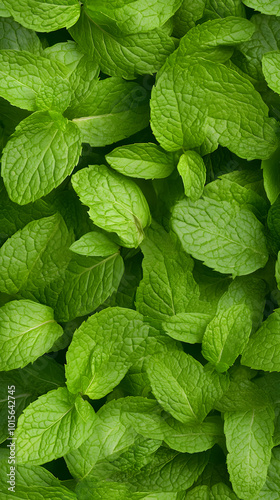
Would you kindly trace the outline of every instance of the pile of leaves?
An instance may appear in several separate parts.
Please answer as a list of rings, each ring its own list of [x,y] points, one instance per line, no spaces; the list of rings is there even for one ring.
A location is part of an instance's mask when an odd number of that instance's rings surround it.
[[[0,191],[0,500],[239,500],[278,500],[280,496],[280,264],[280,64],[280,4],[278,0],[85,0],[82,6],[78,0],[1,0],[0,7],[0,147],[2,151]],[[16,449],[15,490],[9,481],[12,446]]]

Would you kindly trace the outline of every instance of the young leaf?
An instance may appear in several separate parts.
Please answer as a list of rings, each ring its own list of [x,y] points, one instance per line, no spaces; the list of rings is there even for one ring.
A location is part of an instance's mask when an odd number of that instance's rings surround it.
[[[184,36],[191,28],[195,26],[196,22],[197,21],[202,18],[205,7],[206,0],[198,0],[194,3],[191,3],[187,0],[183,0],[182,5],[175,14],[173,18],[174,22],[174,36],[179,38]]]
[[[278,148],[271,156],[268,160],[263,160],[261,165],[263,172],[264,186],[266,194],[271,204],[272,204],[276,201],[278,196],[280,193],[280,173],[279,175],[280,169],[279,154],[280,148]]]
[[[231,273],[235,276],[249,274],[266,265],[268,257],[262,225],[249,210],[224,201],[220,202],[205,198],[195,202],[185,199],[175,205],[172,218],[172,227],[180,239],[184,249],[197,259],[202,260],[208,266],[222,273]]]
[[[271,450],[273,445],[272,438],[274,426],[274,411],[269,407],[261,409],[256,408],[243,411],[226,412],[224,416],[224,430],[226,438],[226,443],[228,451],[227,463],[231,481],[234,490],[237,495],[242,498],[254,498],[258,495],[266,480],[267,472],[271,457]]]
[[[92,316],[76,330],[67,353],[67,363],[66,368],[67,386],[72,393],[80,392],[87,395],[94,400],[104,397],[120,382],[133,362],[133,355],[138,348],[148,335],[149,327],[143,323],[143,317],[136,311],[115,307],[106,309]]]
[[[150,224],[151,220],[149,208],[146,200],[141,190],[133,181],[122,176],[119,173],[113,172],[103,165],[93,165],[86,169],[82,169],[72,177],[72,183],[75,190],[80,198],[82,203],[89,206],[89,216],[96,225],[107,231],[116,232],[125,246],[130,247],[136,247],[140,244],[144,237],[144,228]]]
[[[75,124],[70,122],[59,113],[54,111],[38,111],[20,123],[4,149],[2,159],[2,174],[7,191],[12,201],[22,205],[29,203],[47,194],[61,183],[72,171],[78,162],[81,151],[81,138],[79,130]]]
[[[94,232],[87,233],[81,237],[78,241],[76,241],[70,246],[70,250],[80,255],[91,256],[99,256],[106,257],[118,252],[119,246],[104,234],[96,231]]]
[[[33,112],[37,109],[36,100],[37,95],[39,95],[42,85],[50,81],[56,77],[61,79],[65,78],[64,70],[63,66],[56,63],[46,58],[30,52],[9,49],[0,51],[0,60],[1,68],[0,73],[1,77],[0,86],[0,95],[14,105]]]
[[[78,20],[80,13],[80,6],[78,0],[48,0],[48,2],[43,2],[39,0],[23,0],[19,3],[15,0],[3,0],[3,2],[15,20],[27,28],[40,32],[48,32],[57,30],[65,27],[68,28],[74,24]]]
[[[70,257],[68,250],[71,240],[65,224],[61,216],[57,214],[53,216],[33,221],[26,225],[23,229],[18,231],[4,243],[0,250],[0,264],[1,268],[0,285],[0,291],[10,294],[15,294],[19,292],[24,298],[33,298],[43,288],[60,274],[62,268],[66,267]]]
[[[187,151],[181,156],[177,167],[183,181],[185,193],[192,201],[196,201],[198,199],[202,196],[204,186],[206,179],[206,168],[203,159],[195,151]]]
[[[63,328],[54,321],[52,309],[46,306],[28,300],[10,301],[0,309],[0,370],[6,371],[22,367],[35,360],[40,356],[49,351],[53,345],[63,333]]]
[[[245,5],[261,12],[268,15],[273,15],[280,16],[280,8],[278,0],[242,0]]]
[[[258,500],[277,500],[278,492],[280,487],[280,483],[279,479],[280,475],[280,447],[275,447],[277,448],[273,448],[272,453],[271,460],[270,464],[268,468],[266,481],[264,485],[259,494]]]
[[[133,79],[139,74],[152,74],[158,70],[163,64],[168,56],[175,50],[176,46],[175,41],[167,35],[163,29],[152,30],[147,32],[117,36],[111,33],[107,26],[101,26],[93,22],[87,15],[83,9],[79,20],[69,31],[74,40],[78,43],[85,52],[92,56],[96,54],[101,71],[111,76],[118,76],[128,79]]]
[[[197,423],[202,422],[205,417],[214,406],[214,402],[222,396],[223,392],[222,386],[227,384],[226,379],[218,379],[209,372],[196,360],[192,356],[188,355],[183,352],[171,352],[168,357],[161,354],[155,354],[148,359],[146,368],[149,377],[153,392],[158,401],[163,407],[167,411],[175,418],[183,423]]]
[[[126,146],[122,146],[115,149],[110,153],[106,155],[106,159],[112,168],[123,174],[131,177],[149,179],[168,177],[174,169],[175,165],[174,156],[171,154],[164,151],[157,145],[152,143],[144,144],[139,143]]]
[[[165,332],[171,337],[177,340],[184,342],[191,343],[195,343],[202,342],[203,337],[206,328],[208,324],[212,320],[212,315],[204,313],[198,313],[200,312],[193,313],[179,313],[169,318],[162,322],[162,327]]]
[[[213,364],[218,372],[224,372],[231,366],[242,351],[248,342],[252,327],[252,322],[250,316],[250,311],[246,305],[235,305],[224,311],[219,312],[208,325],[204,334],[202,342],[202,353],[205,358]]]
[[[95,147],[105,146],[126,138],[148,126],[149,120],[148,94],[146,89],[135,83],[131,82],[125,82],[119,78],[109,78],[105,80],[95,81],[90,87],[90,91],[82,95],[77,104],[73,103],[70,108],[66,113],[67,118],[72,118],[74,122],[80,130],[83,142],[86,142]]]
[[[279,343],[280,309],[276,309],[262,324],[259,330],[253,334],[243,352],[241,363],[255,369],[267,371],[280,371],[280,360],[279,356],[280,354]]]
[[[246,17],[244,5],[241,2],[241,0],[206,0],[206,2],[203,19],[207,20],[210,19],[222,18],[230,16],[241,17]]]
[[[136,298],[136,307],[139,312],[146,316],[156,319],[164,320],[170,316],[185,312],[192,309],[193,305],[199,298],[199,289],[192,275],[193,263],[192,259],[183,252],[178,242],[172,240],[171,236],[158,224],[154,223],[146,232],[147,235],[141,246],[144,255],[143,268],[143,278],[138,288]]]
[[[78,448],[87,437],[88,430],[95,416],[93,409],[88,402],[83,400],[80,396],[71,395],[66,388],[59,388],[40,397],[26,408],[19,419],[18,426],[16,432],[17,454],[17,463],[22,464],[26,463],[33,464],[42,464],[50,461],[62,456],[71,450]]]
[[[280,60],[280,55],[278,51],[266,53],[263,57],[262,62],[262,69],[266,80],[270,88],[275,92],[280,93],[280,80],[279,76]]]

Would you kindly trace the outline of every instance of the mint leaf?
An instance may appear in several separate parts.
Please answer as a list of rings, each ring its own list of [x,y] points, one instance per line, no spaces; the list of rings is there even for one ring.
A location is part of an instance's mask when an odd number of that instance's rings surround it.
[[[225,58],[225,51],[223,47],[215,53],[215,45],[225,44],[229,45],[243,41],[241,33],[247,40],[253,32],[245,20],[229,18],[224,20],[210,21],[195,28],[185,36],[176,52],[172,54],[160,72],[156,87],[152,90],[151,111],[151,123],[154,134],[162,147],[169,151],[175,151],[181,148],[188,149],[198,148],[205,153],[212,152],[220,145],[228,148],[242,158],[252,159],[257,158],[268,159],[277,147],[276,124],[273,119],[268,118],[268,109],[249,81],[218,62],[221,57]],[[245,124],[248,119],[254,127],[249,129]],[[171,123],[169,127],[162,127],[162,123]],[[205,81],[211,81],[210,85],[205,85]],[[232,93],[237,97],[232,101]],[[206,32],[209,26],[210,35]]]
[[[70,246],[70,250],[80,255],[93,256],[101,256],[106,257],[118,252],[119,246],[111,240],[105,234],[94,231],[96,232],[91,232],[84,235],[77,241],[76,241]]]
[[[202,158],[194,151],[187,151],[181,156],[177,167],[180,174],[182,178],[184,185],[185,194],[193,201],[195,201],[201,197],[206,179],[206,168]]]
[[[0,88],[0,95],[9,101],[13,105],[31,111],[37,110],[36,99],[40,92],[41,86],[51,81],[55,77],[63,79],[65,76],[63,66],[56,63],[42,56],[23,50],[9,50],[0,50],[0,58],[1,68],[0,73],[1,77]]]
[[[206,2],[203,19],[213,19],[223,17],[233,16],[238,17],[245,17],[245,10],[244,6],[241,2],[241,0],[206,0]]]
[[[201,260],[208,266],[222,273],[231,273],[235,276],[249,274],[265,265],[268,257],[263,232],[263,227],[250,211],[225,201],[221,202],[205,198],[195,202],[185,199],[177,203],[173,209],[172,222],[172,227],[180,239],[184,249],[197,259]]]
[[[168,430],[165,433],[164,440],[171,448],[184,453],[195,453],[207,450],[214,446],[217,443],[224,438],[223,429],[223,421],[218,417],[207,417],[203,423],[182,423],[170,418],[165,421],[168,426]]]
[[[143,266],[143,278],[137,291],[136,300],[136,309],[144,315],[156,319],[166,320],[166,318],[192,309],[193,303],[197,301],[199,296],[199,292],[198,287],[192,275],[193,263],[192,259],[182,251],[179,243],[175,240],[173,241],[170,235],[161,227],[154,223],[146,232],[147,235],[141,246],[144,255]]]
[[[81,137],[78,129],[75,124],[71,123],[60,114],[54,111],[39,111],[22,121],[4,149],[2,159],[2,175],[9,195],[12,201],[23,205],[33,201],[48,193],[62,182],[72,171],[78,162],[81,151]]]
[[[155,144],[150,143],[144,144],[139,143],[126,146],[122,146],[113,150],[112,152],[106,155],[106,159],[112,168],[123,174],[131,177],[149,179],[168,177],[174,169],[175,163],[173,155],[166,152],[161,148]]]
[[[243,353],[241,361],[244,365],[254,368],[267,371],[280,371],[279,356],[279,340],[278,336],[280,317],[280,309],[276,309],[261,326],[259,330],[252,335]]]
[[[203,337],[207,326],[210,322],[212,318],[212,315],[198,312],[194,313],[189,312],[187,313],[179,313],[169,318],[162,322],[162,327],[165,332],[171,337],[175,339],[183,342],[192,343],[202,342]]]
[[[261,409],[254,409],[242,411],[226,412],[224,416],[225,420],[224,427],[228,452],[227,463],[231,481],[234,490],[237,495],[244,498],[253,498],[258,495],[266,480],[267,472],[271,457],[272,442],[274,411],[269,407]]]
[[[193,357],[182,352],[171,352],[168,358],[161,354],[151,356],[148,360],[146,369],[149,377],[153,392],[158,401],[163,407],[167,411],[175,418],[183,423],[193,422],[198,423],[202,421],[213,407],[215,400],[222,396],[223,390],[221,386],[227,384],[226,379],[221,379],[221,385],[215,385],[219,380],[214,376],[197,361]]]
[[[146,200],[140,188],[132,181],[124,177],[117,173],[111,171],[103,165],[92,165],[87,169],[83,169],[76,173],[72,178],[72,184],[83,204],[89,205],[89,216],[96,225],[107,231],[116,232],[125,246],[132,247],[137,247],[143,239],[144,235],[144,229],[151,221],[149,208]],[[91,190],[94,185],[95,191]]]
[[[266,481],[262,489],[259,494],[259,500],[277,500],[277,496],[280,484],[279,481],[280,456],[280,450],[278,446],[277,448],[273,448],[271,457],[271,461],[268,469]]]
[[[29,486],[21,486],[12,493],[15,500],[53,500],[54,498],[58,500],[76,500],[77,498],[74,492],[72,492],[65,488],[61,487],[53,487],[49,486],[43,487],[37,487],[31,490]],[[1,496],[3,500],[11,500],[11,494],[10,490],[7,494],[6,484],[4,487],[0,483],[0,490]]]
[[[219,312],[208,325],[204,334],[202,342],[202,353],[205,358],[213,364],[218,372],[224,372],[231,366],[242,351],[248,342],[252,327],[252,322],[250,318],[250,311],[246,305],[237,305],[228,308],[226,311]]]
[[[23,0],[20,4],[15,0],[3,0],[3,2],[15,20],[27,28],[42,32],[48,32],[71,26],[76,22],[80,14],[80,6],[78,0],[49,0],[43,3],[39,0]]]
[[[29,30],[25,28],[10,18],[10,13],[5,19],[1,10],[2,1],[0,4],[0,13],[1,17],[0,24],[0,50],[7,49],[12,49],[22,51],[26,51],[31,52],[41,56],[42,48],[40,40],[34,31]]]
[[[270,88],[275,92],[280,93],[280,80],[279,76],[280,60],[280,56],[279,52],[275,51],[264,54],[262,60],[262,69],[266,80]]]
[[[148,92],[138,84],[131,82],[125,82],[119,78],[108,78],[107,80],[95,81],[90,86],[89,91],[75,97],[76,101],[72,102],[70,108],[66,114],[69,119],[70,117],[80,130],[83,142],[87,142],[92,146],[96,147],[108,145],[123,139],[143,129],[149,125]]]
[[[5,6],[4,5],[3,1],[1,0],[0,3],[0,16],[4,18],[9,17],[10,17],[10,13],[7,7]]]
[[[159,29],[135,34],[121,34],[121,36],[117,36],[111,33],[107,26],[96,24],[88,17],[83,9],[79,21],[70,30],[70,34],[86,53],[92,56],[96,54],[101,71],[111,76],[118,76],[128,79],[133,79],[139,74],[152,74],[162,66],[166,59],[176,48],[175,41],[167,35],[163,29]]]
[[[134,311],[115,307],[106,309],[89,318],[74,334],[72,342],[69,347],[67,354],[66,376],[68,389],[73,393],[81,392],[93,399],[98,399],[109,393],[122,379],[133,362],[133,354],[148,335],[149,327],[143,323],[142,315]]]
[[[8,303],[0,309],[0,370],[6,371],[22,367],[33,361],[50,350],[52,346],[58,338],[62,336],[63,330],[61,326],[56,323],[53,317],[53,312],[49,307],[26,300],[14,301]]]
[[[176,37],[181,37],[185,35],[191,28],[195,26],[196,21],[202,18],[205,6],[205,0],[199,0],[194,3],[189,4],[188,0],[183,0],[182,5],[175,14],[173,18],[174,20],[174,32]]]
[[[279,164],[279,147],[271,156],[269,159],[262,161],[262,165],[264,182],[264,187],[268,198],[271,204],[272,204],[276,201],[278,196],[280,193],[280,187]]]
[[[89,427],[95,416],[94,412],[88,402],[82,400],[81,396],[75,396],[70,394],[66,388],[59,388],[40,397],[26,408],[19,419],[18,426],[16,431],[17,453],[17,463],[22,464],[26,463],[33,464],[41,464],[62,456],[67,453],[72,449],[78,448],[82,443],[86,439]],[[63,440],[60,438],[63,434]]]
[[[274,15],[279,16],[280,14],[280,7],[277,0],[242,0],[245,5],[261,12],[268,15]]]
[[[71,240],[65,224],[61,216],[57,214],[53,216],[33,221],[26,225],[23,229],[18,231],[4,243],[0,250],[0,264],[1,268],[0,287],[0,291],[10,294],[16,294],[19,292],[24,298],[35,298],[39,291],[52,281],[59,275],[60,271],[69,261],[67,250]]]

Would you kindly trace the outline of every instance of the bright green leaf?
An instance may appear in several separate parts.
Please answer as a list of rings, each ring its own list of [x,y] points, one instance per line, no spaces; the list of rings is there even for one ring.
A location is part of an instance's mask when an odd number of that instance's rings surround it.
[[[206,179],[206,168],[203,159],[195,151],[187,151],[181,156],[177,167],[183,181],[185,193],[192,201],[196,201],[198,199],[202,196],[204,186]]]
[[[118,252],[119,246],[110,239],[105,234],[95,231],[93,232],[87,233],[81,237],[78,241],[76,241],[71,245],[70,250],[78,254],[88,256],[99,256],[106,257]]]

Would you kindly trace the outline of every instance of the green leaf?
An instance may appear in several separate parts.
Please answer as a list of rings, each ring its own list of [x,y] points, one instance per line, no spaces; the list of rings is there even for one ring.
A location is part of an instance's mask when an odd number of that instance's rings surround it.
[[[151,123],[154,134],[162,147],[168,151],[175,151],[181,148],[188,149],[200,148],[203,154],[214,151],[220,145],[226,147],[242,158],[252,159],[256,158],[267,159],[277,147],[277,126],[275,120],[268,117],[268,109],[253,86],[248,80],[220,63],[231,55],[222,45],[233,45],[249,39],[252,33],[252,25],[248,26],[248,21],[240,18],[227,18],[207,22],[192,29],[182,40],[178,49],[171,55],[158,75],[157,84],[152,91],[151,108]]]
[[[253,382],[249,380],[233,380],[230,384],[228,389],[223,395],[221,399],[215,403],[215,409],[222,412],[228,412],[237,411],[244,412],[248,410],[255,409],[261,409],[265,408],[269,405],[270,401],[265,392],[258,386]]]
[[[251,16],[250,20],[255,27],[255,31],[253,34],[251,39],[246,42],[241,43],[238,48],[244,57],[236,56],[236,61],[245,72],[255,79],[260,80],[264,80],[264,75],[262,69],[262,63],[263,55],[266,59],[266,53],[276,50],[280,48],[280,34],[279,27],[280,29],[279,19],[274,16],[269,16],[258,14]]]
[[[176,419],[169,418],[165,421],[169,428],[165,433],[164,440],[170,448],[174,449],[183,453],[195,453],[204,451],[210,449],[224,437],[223,430],[223,423],[220,417],[208,417],[203,423],[186,423],[184,424],[175,420]]]
[[[63,487],[51,487],[53,486],[37,487],[31,490],[29,486],[21,486],[13,491],[11,497],[11,490],[7,493],[7,485],[3,486],[0,484],[1,499],[6,500],[11,500],[12,497],[15,500],[73,500],[77,500],[77,497],[75,493]]]
[[[205,0],[197,0],[196,2],[190,3],[189,0],[183,0],[182,4],[178,11],[175,14],[173,18],[174,22],[174,36],[180,38],[186,34],[191,28],[195,26],[196,22],[197,21],[202,18],[205,6]]]
[[[67,453],[72,449],[78,448],[87,437],[89,427],[95,417],[94,411],[88,402],[84,401],[80,396],[71,395],[66,388],[59,388],[40,397],[26,408],[19,419],[18,426],[16,432],[17,460],[18,464],[42,464],[62,456]]]
[[[270,52],[263,55],[262,62],[262,67],[265,78],[270,88],[275,92],[280,93],[280,80],[279,76],[280,62],[280,54],[278,50],[274,52]],[[279,47],[280,45],[280,39],[279,41]]]
[[[253,335],[251,337],[243,353],[241,361],[244,365],[257,369],[267,371],[280,371],[280,362],[279,355],[280,355],[279,342],[280,309],[276,309],[262,324],[259,330]]]
[[[3,14],[0,9],[0,14],[1,18],[0,23],[0,50],[7,49],[12,49],[14,50],[31,52],[37,55],[41,55],[42,49],[40,40],[34,31],[29,30],[25,28],[10,18],[10,14],[4,18]],[[1,4],[0,7],[1,10]]]
[[[0,16],[4,18],[9,17],[10,17],[11,14],[10,13],[8,9],[4,4],[2,0],[0,0]]]
[[[279,2],[276,0],[242,0],[245,5],[261,12],[268,15],[274,15],[279,16],[280,14],[280,9]]]
[[[158,440],[160,445],[162,440],[164,440],[166,433],[169,429],[164,419],[161,415],[163,410],[155,400],[142,397],[127,397],[119,400],[120,404],[122,402],[120,419],[123,424],[134,428],[137,433],[146,438],[151,438],[154,440]]]
[[[109,78],[101,81],[94,81],[89,91],[82,95],[77,104],[73,103],[71,107],[66,114],[68,118],[73,118],[73,122],[77,125],[81,132],[83,142],[88,142],[91,146],[98,147],[108,145],[128,137],[148,126],[149,120],[148,94],[146,89],[135,83],[131,82],[125,82],[119,78]]]
[[[263,160],[261,165],[263,170],[264,186],[267,196],[271,204],[275,202],[277,198],[280,193],[280,176],[279,172],[280,172],[279,164],[280,166],[279,157],[280,148],[278,148],[271,156],[268,160]]]
[[[152,143],[139,143],[126,146],[122,146],[115,149],[110,153],[106,155],[106,159],[110,166],[119,172],[130,177],[149,179],[168,177],[174,169],[175,163],[173,155],[164,151],[164,150],[157,145]]]
[[[52,308],[27,300],[13,301],[8,303],[0,309],[0,370],[6,371],[25,366],[29,363],[34,361],[40,356],[49,351],[53,345],[63,333],[63,328],[54,321]]]
[[[152,30],[147,32],[117,36],[112,34],[107,26],[96,24],[88,17],[83,9],[79,21],[70,30],[70,34],[85,52],[92,56],[96,54],[101,71],[111,76],[118,76],[128,79],[133,79],[139,74],[152,74],[161,68],[166,59],[176,48],[175,40],[169,37],[163,29]]]
[[[223,393],[223,386],[226,387],[227,379],[219,378],[206,369],[196,360],[192,356],[188,355],[183,352],[173,352],[167,357],[161,354],[151,356],[148,360],[146,369],[149,377],[153,392],[158,401],[163,407],[167,411],[175,418],[183,423],[195,422],[196,423],[202,422],[214,405],[215,400],[219,399]]]
[[[207,20],[211,19],[222,18],[230,16],[241,17],[246,17],[244,5],[242,4],[241,0],[206,0],[206,2],[203,19]]]
[[[201,260],[208,266],[222,273],[231,273],[235,276],[249,274],[266,265],[268,257],[262,225],[249,210],[224,201],[220,202],[205,198],[195,202],[185,199],[177,203],[173,209],[172,222],[172,227],[182,242],[183,248],[195,258]]]
[[[149,327],[143,323],[143,317],[136,311],[115,307],[106,309],[92,316],[76,330],[67,353],[67,363],[66,368],[67,386],[72,393],[80,392],[87,395],[93,399],[98,399],[103,397],[107,394],[122,380],[129,368],[133,363],[133,354],[148,335]]]
[[[67,252],[68,247],[71,241],[70,237],[64,222],[61,216],[57,214],[53,216],[33,221],[26,225],[23,229],[18,231],[4,243],[0,250],[0,265],[1,269],[0,284],[0,291],[10,294],[15,294],[20,292],[21,296],[29,299],[35,297],[41,289],[56,278],[60,273],[62,268],[66,266],[70,257]]]
[[[6,99],[15,106],[21,107],[30,111],[34,111],[37,109],[36,100],[37,95],[39,95],[42,85],[46,84],[56,77],[61,79],[65,78],[64,70],[63,66],[42,56],[23,50],[0,50],[0,61],[1,67],[0,74],[1,78],[0,85],[0,95]]]
[[[78,241],[76,241],[70,246],[70,250],[78,254],[88,256],[99,256],[106,257],[118,252],[119,246],[115,243],[105,234],[95,231],[93,232],[87,233],[81,237]]]
[[[271,460],[270,464],[268,468],[266,481],[258,496],[258,500],[277,500],[278,493],[280,486],[279,476],[280,468],[280,447],[276,448],[273,448],[272,453]]]
[[[15,0],[2,0],[4,5],[5,5],[15,20],[27,28],[41,32],[48,32],[57,30],[65,27],[68,28],[74,24],[78,20],[80,13],[80,6],[78,0],[48,0],[47,2],[38,0],[23,0],[20,4]]]
[[[171,236],[158,224],[154,223],[146,233],[146,237],[141,246],[144,255],[143,268],[143,278],[137,291],[136,300],[136,307],[139,312],[146,316],[156,319],[164,320],[170,316],[193,310],[193,305],[198,300],[199,294],[199,289],[192,275],[193,263],[192,259],[183,252],[179,244],[176,240],[172,240]]]
[[[232,365],[238,356],[244,349],[249,339],[252,327],[252,322],[250,316],[250,311],[246,305],[235,305],[224,311],[219,312],[208,325],[204,334],[202,342],[202,353],[205,358],[213,364],[218,372],[224,372]]]
[[[179,313],[169,318],[162,322],[162,327],[165,332],[171,337],[177,340],[193,344],[202,342],[203,337],[206,328],[208,324],[212,319],[212,315],[204,313],[195,312],[195,313],[187,312],[189,313]]]
[[[195,151],[187,151],[181,156],[177,167],[183,181],[185,193],[192,201],[196,201],[198,199],[202,196],[204,186],[206,179],[206,168],[203,159]]]
[[[89,206],[89,216],[96,225],[107,231],[116,232],[121,239],[123,245],[129,247],[137,247],[143,239],[144,235],[144,228],[150,224],[151,220],[149,208],[146,200],[141,190],[133,181],[122,176],[118,173],[112,171],[103,165],[93,165],[86,169],[82,169],[72,177],[72,183],[75,190],[80,198],[82,203]]]
[[[41,300],[45,302],[53,308],[55,312],[55,316],[58,321],[69,321],[79,316],[83,316],[92,312],[111,296],[117,289],[124,271],[124,266],[122,258],[118,252],[108,257],[89,257],[73,254],[73,255],[65,271],[45,288],[41,295]]]
[[[258,495],[266,480],[267,472],[271,457],[271,451],[273,444],[272,440],[273,430],[274,411],[269,407],[261,409],[251,409],[243,411],[226,412],[224,416],[224,430],[226,438],[226,443],[228,451],[227,462],[231,483],[236,494],[242,498],[254,498]]]
[[[129,34],[141,32],[145,32],[159,28],[174,15],[180,6],[183,0],[172,0],[167,3],[162,0],[135,0],[129,3],[122,0],[111,0],[105,3],[100,0],[86,0],[85,5],[85,11],[95,23],[103,23],[111,28],[117,27],[122,33]]]
[[[39,111],[22,121],[4,149],[2,160],[2,175],[10,198],[17,203],[23,205],[33,201],[48,193],[60,184],[72,171],[78,162],[81,151],[81,137],[78,129],[75,124],[71,123],[60,114],[54,111]]]

